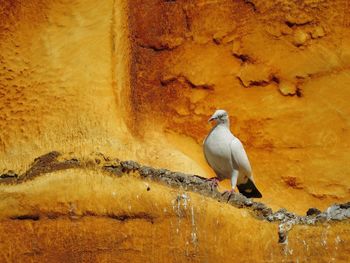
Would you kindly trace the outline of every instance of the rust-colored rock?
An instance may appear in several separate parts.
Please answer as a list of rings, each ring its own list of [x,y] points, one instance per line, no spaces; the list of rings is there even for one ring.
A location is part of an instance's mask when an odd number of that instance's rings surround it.
[[[286,210],[280,210],[275,213],[262,204],[254,202],[240,195],[235,196],[226,203],[225,198],[212,189],[204,178],[142,166],[134,162],[79,160],[75,158],[75,163],[80,164],[73,169],[58,165],[73,161],[51,153],[36,159],[30,170],[51,167],[51,170],[41,170],[41,174],[28,176],[26,181],[13,181],[11,185],[0,185],[0,195],[7,197],[0,200],[1,261],[20,262],[31,260],[43,262],[73,262],[77,261],[98,262],[104,261],[115,262],[131,261],[136,262],[155,261],[160,262],[187,262],[220,261],[236,258],[238,262],[259,261],[276,261],[291,260],[324,262],[345,260],[349,254],[349,229],[350,207],[349,203],[332,206],[324,212],[313,213],[306,217],[298,216]]]
[[[349,80],[347,72],[350,61],[347,54],[350,47],[350,42],[346,40],[350,32],[346,26],[350,23],[344,15],[349,11],[343,1],[306,1],[299,5],[288,1],[275,2],[271,1],[178,1],[166,2],[154,0],[149,1],[133,1],[130,8],[131,16],[130,25],[138,44],[134,45],[133,54],[137,59],[134,65],[138,72],[138,77],[134,79],[132,103],[133,114],[138,116],[139,127],[150,125],[158,126],[170,133],[165,136],[183,152],[203,167],[209,175],[213,175],[203,159],[200,145],[209,128],[206,121],[215,108],[224,108],[230,113],[232,130],[245,144],[259,185],[265,193],[263,200],[276,208],[285,206],[303,214],[310,205],[324,208],[332,202],[349,200],[350,184],[346,163],[350,155],[349,149],[348,101],[350,97],[347,87]],[[175,37],[182,37],[186,40],[174,50],[152,51],[139,47],[144,43],[156,42],[170,32]],[[199,83],[211,84],[212,89],[199,89],[183,81],[164,81],[163,76],[185,76]],[[296,189],[283,182],[283,177],[291,177],[303,182],[303,189]],[[335,14],[343,14],[341,19]],[[172,17],[169,23],[169,13]]]
[[[81,181],[85,173],[79,170],[77,160],[96,158],[98,163],[108,162],[112,170],[115,164],[112,157],[135,160],[146,165],[208,177],[213,176],[203,157],[201,143],[210,129],[207,119],[216,108],[224,108],[230,113],[232,130],[244,143],[251,161],[257,183],[264,196],[262,201],[275,210],[283,207],[303,215],[311,206],[323,211],[333,203],[344,203],[350,199],[350,169],[348,163],[350,156],[349,93],[350,37],[349,3],[341,0],[287,1],[224,0],[220,1],[192,0],[165,1],[161,0],[69,1],[26,0],[20,1],[4,0],[0,6],[0,180],[7,183],[1,186],[1,205],[6,216],[15,216],[16,209],[53,208],[41,217],[28,213],[23,218],[11,219],[4,217],[0,224],[3,242],[1,261],[57,260],[61,258],[74,261],[123,261],[133,253],[135,261],[163,261],[167,259],[183,261],[224,261],[233,256],[227,243],[238,244],[243,239],[257,249],[250,255],[244,254],[245,245],[236,246],[237,258],[249,261],[303,261],[306,254],[318,262],[336,260],[345,262],[349,255],[346,222],[326,227],[295,226],[289,235],[290,241],[282,253],[277,242],[276,225],[256,220],[242,211],[199,196],[193,199],[198,210],[208,209],[198,214],[199,244],[191,243],[192,220],[189,215],[184,222],[184,229],[174,243],[170,242],[176,229],[171,225],[179,221],[175,213],[168,217],[157,210],[159,221],[142,217],[155,209],[153,205],[146,205],[144,211],[131,210],[134,216],[131,220],[121,220],[126,213],[118,213],[116,218],[104,217],[114,199],[111,195],[99,206],[94,200],[105,189],[93,188],[96,179]],[[53,150],[69,157],[62,163],[40,163],[41,170],[29,170],[32,160]],[[61,184],[80,186],[91,181],[90,187],[80,189],[79,196],[69,195],[61,204],[63,193],[57,200],[50,194]],[[71,218],[67,212],[76,210],[75,205],[66,207],[72,199],[95,203],[82,218]],[[9,183],[46,172],[51,173],[53,168],[59,170],[57,180],[40,178],[13,187]],[[168,188],[161,188],[149,202],[161,202],[163,195],[168,202],[176,196],[167,197]],[[125,191],[133,190],[134,179],[113,179],[112,185],[118,185],[119,180],[125,180]],[[76,248],[71,240],[79,240],[83,246]],[[132,232],[135,239],[125,238],[123,234]],[[101,176],[101,186],[111,179]],[[136,196],[124,195],[137,204]],[[143,247],[150,252],[149,257],[141,252]],[[38,203],[29,203],[34,195]],[[149,193],[158,187],[151,184]],[[36,188],[46,190],[36,194]],[[259,240],[269,240],[262,246]],[[220,191],[229,185],[223,183]],[[204,246],[201,240],[208,240]]]

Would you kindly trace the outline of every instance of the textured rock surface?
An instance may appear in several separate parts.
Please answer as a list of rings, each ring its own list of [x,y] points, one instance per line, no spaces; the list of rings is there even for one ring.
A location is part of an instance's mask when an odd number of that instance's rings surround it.
[[[284,209],[275,212],[261,203],[257,203],[239,194],[235,194],[230,198],[212,189],[205,178],[142,166],[132,161],[111,160],[101,155],[89,160],[65,157],[56,152],[52,152],[36,159],[26,173],[10,181],[0,180],[0,198],[0,250],[0,261],[23,262],[30,260],[45,262],[74,262],[78,261],[97,262],[103,261],[114,262],[123,262],[131,260],[135,262],[155,261],[160,262],[182,262],[225,261],[236,257],[238,262],[261,261],[338,262],[345,261],[349,254],[349,229],[350,203],[330,206],[325,212],[309,216],[299,216]]]
[[[207,118],[215,108],[226,108],[231,114],[232,131],[245,143],[259,185],[264,193],[264,201],[276,208],[286,206],[302,213],[311,205],[324,209],[334,202],[344,202],[350,198],[349,170],[346,164],[349,157],[349,76],[347,72],[349,64],[349,34],[346,1],[304,1],[300,7],[288,1],[258,3],[241,1],[125,1],[83,2],[37,1],[5,1],[1,8],[0,107],[0,169],[4,174],[10,166],[18,172],[24,171],[34,157],[50,151],[71,152],[83,156],[98,151],[139,161],[152,166],[211,176],[212,172],[205,163],[200,144],[208,131]],[[294,40],[300,30],[309,36],[302,46],[294,46]],[[298,183],[297,188],[290,185],[291,179]]]
[[[133,92],[130,87],[130,79],[136,77],[136,72],[130,72],[130,61],[134,60],[131,54],[129,36],[127,5],[126,1],[105,1],[98,3],[94,1],[45,1],[40,0],[28,1],[12,1],[3,1],[0,7],[0,113],[0,171],[4,172],[10,166],[18,172],[24,171],[33,158],[53,150],[67,153],[71,152],[83,156],[97,151],[116,156],[123,156],[127,159],[135,159],[153,166],[174,168],[183,166],[189,170],[203,171],[199,165],[176,149],[171,143],[167,143],[164,136],[157,137],[147,136],[143,138],[134,138],[131,133],[138,128],[133,127],[135,118],[129,112]],[[146,126],[144,134],[149,130]]]
[[[2,260],[29,262],[30,258],[56,260],[67,254],[74,261],[111,261],[120,243],[125,258],[136,253],[142,261],[152,258],[156,260],[171,259],[207,261],[234,257],[228,243],[236,244],[237,257],[251,261],[262,258],[266,261],[305,261],[306,254],[318,262],[345,261],[349,251],[347,223],[332,224],[313,227],[298,224],[293,216],[281,225],[256,220],[248,213],[200,196],[192,198],[199,211],[200,239],[219,246],[191,244],[192,218],[185,215],[184,230],[178,232],[179,238],[171,244],[178,216],[175,212],[169,218],[160,212],[166,205],[160,207],[157,222],[147,215],[156,208],[154,203],[175,201],[178,195],[162,185],[143,210],[131,209],[131,216],[118,206],[113,208],[112,218],[107,215],[113,199],[108,183],[116,187],[122,179],[125,195],[118,197],[138,204],[132,178],[93,177],[94,172],[83,172],[78,169],[80,160],[95,158],[100,163],[110,162],[107,171],[113,171],[118,165],[102,156],[117,156],[124,160],[135,160],[149,166],[208,177],[213,175],[202,156],[201,142],[210,128],[206,121],[215,108],[226,108],[231,115],[232,130],[244,143],[251,160],[257,183],[264,196],[262,202],[277,211],[271,219],[283,217],[285,210],[304,215],[311,206],[320,209],[320,218],[343,218],[343,207],[330,205],[345,203],[350,199],[350,170],[348,162],[350,156],[349,101],[350,33],[349,2],[340,0],[267,1],[197,0],[164,1],[160,0],[55,1],[41,0],[3,0],[0,6],[0,180],[8,183],[1,186],[1,211],[9,213],[1,220]],[[54,184],[73,185],[75,190],[86,183],[88,188],[82,188],[79,196],[55,192]],[[75,218],[75,201],[94,204],[84,210],[84,218]],[[44,172],[60,176],[38,178],[34,181],[13,186],[9,183],[37,176]],[[72,157],[63,162],[54,162],[58,151]],[[36,166],[30,166],[33,158],[57,150],[38,162]],[[99,192],[109,194],[107,199],[95,201]],[[246,255],[247,244],[252,244],[255,253]],[[15,214],[16,208],[35,213]],[[82,247],[76,248],[72,240],[81,240]],[[93,187],[100,179],[102,189]],[[283,248],[277,244],[278,238],[284,243]],[[126,238],[132,231],[136,238]],[[143,249],[151,251],[148,259]],[[289,242],[285,235],[290,227]],[[144,188],[145,182],[135,180]],[[143,228],[147,233],[134,231]],[[174,196],[166,197],[169,190]],[[166,243],[171,250],[163,249]],[[125,163],[126,171],[131,164]]]
[[[137,118],[141,128],[150,123],[159,124],[169,133],[168,139],[177,143],[177,147],[205,168],[205,162],[200,151],[200,144],[209,129],[206,122],[211,112],[218,108],[227,109],[231,115],[231,129],[245,144],[259,185],[264,193],[263,200],[276,208],[286,206],[301,213],[312,205],[325,209],[330,203],[350,200],[350,171],[347,163],[350,157],[349,102],[350,97],[349,86],[350,47],[349,10],[347,1],[199,1],[168,1],[131,1],[131,26],[134,39],[133,55],[136,59],[134,66],[137,76],[134,80],[132,101],[133,113]],[[182,42],[174,48],[156,48],[165,36],[169,41],[181,38]]]

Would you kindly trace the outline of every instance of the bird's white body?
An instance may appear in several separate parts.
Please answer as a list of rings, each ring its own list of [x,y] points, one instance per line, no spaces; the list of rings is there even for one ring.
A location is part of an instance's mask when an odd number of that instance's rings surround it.
[[[205,139],[203,143],[203,148],[205,157],[208,163],[215,172],[219,180],[227,179],[231,178],[231,185],[233,190],[237,186],[241,193],[248,197],[261,197],[261,194],[255,186],[250,163],[241,141],[232,134],[229,127],[229,123],[228,114],[223,110],[217,110],[210,119],[209,121],[213,120],[217,123]]]
[[[237,184],[246,183],[247,179],[252,177],[250,164],[246,153],[240,140],[233,135],[229,129],[225,124],[217,124],[211,131],[204,141],[204,152],[206,159],[208,163],[212,168],[215,172],[219,180],[228,179],[232,178],[233,173],[238,173],[236,181],[237,179]],[[234,188],[236,186],[235,184],[231,186]]]

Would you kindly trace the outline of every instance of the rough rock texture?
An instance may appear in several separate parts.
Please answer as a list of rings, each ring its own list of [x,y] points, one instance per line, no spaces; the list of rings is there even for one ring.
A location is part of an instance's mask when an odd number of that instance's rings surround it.
[[[216,108],[225,108],[231,115],[231,128],[246,146],[259,186],[264,194],[263,201],[277,208],[284,206],[302,212],[312,205],[325,209],[330,203],[350,200],[350,170],[347,164],[350,157],[349,92],[350,43],[349,16],[350,10],[348,1],[282,1],[233,1],[229,0],[211,1],[185,1],[136,0],[130,2],[130,21],[133,39],[133,68],[137,75],[133,80],[132,109],[140,128],[151,123],[162,126],[171,142],[175,141],[177,147],[206,168],[199,146],[209,129],[206,120]]]
[[[10,166],[18,172],[23,172],[35,157],[53,150],[84,156],[96,152],[138,160],[153,166],[175,168],[185,164],[187,170],[204,171],[195,162],[179,151],[162,136],[158,137],[148,136],[142,139],[132,136],[134,118],[130,113],[132,91],[129,80],[137,74],[131,71],[130,63],[134,60],[131,55],[128,20],[127,1],[100,1],[54,1],[36,0],[14,1],[10,0],[1,2],[0,9],[0,143],[0,171],[5,172]]]
[[[10,166],[18,172],[24,171],[34,157],[53,150],[84,156],[93,152],[103,152],[111,156],[123,156],[152,166],[211,176],[212,172],[205,163],[200,144],[210,128],[207,123],[208,117],[215,108],[226,108],[231,115],[232,130],[245,144],[252,163],[258,184],[264,193],[264,200],[276,209],[284,206],[302,212],[312,205],[324,209],[333,202],[344,202],[350,198],[350,180],[347,162],[349,158],[349,96],[348,87],[349,47],[348,10],[346,1],[304,1],[299,5],[286,1],[256,3],[252,1],[162,1],[158,0],[138,1],[104,1],[97,4],[93,1],[36,1],[3,1],[0,14],[0,86],[0,169],[4,174]]]
[[[56,152],[51,152],[36,159],[26,173],[10,180],[0,179],[0,238],[0,261],[5,262],[25,262],[29,260],[45,262],[75,262],[79,261],[96,262],[104,261],[113,262],[151,262],[182,262],[225,261],[236,257],[236,262],[245,262],[258,261],[263,262],[280,261],[316,262],[345,261],[349,254],[349,233],[350,203],[334,205],[316,215],[300,216],[283,209],[274,213],[266,205],[252,201],[239,194],[229,196],[221,194],[202,177],[142,166],[136,162],[112,160],[100,154],[89,160],[65,157]]]
[[[208,216],[200,220],[201,238],[220,247],[198,245],[187,250],[192,224],[190,217],[185,220],[188,228],[179,232],[180,239],[171,243],[177,215],[167,218],[160,212],[158,228],[151,224],[153,219],[146,215],[155,209],[153,203],[140,212],[131,210],[131,217],[118,207],[112,217],[105,218],[112,199],[110,195],[100,207],[93,198],[105,189],[94,189],[94,170],[86,181],[79,163],[92,157],[101,163],[109,162],[102,156],[117,156],[124,160],[135,160],[148,166],[208,177],[214,175],[203,159],[201,143],[210,128],[206,121],[215,108],[226,108],[231,115],[232,131],[244,142],[253,167],[256,181],[264,196],[261,201],[274,210],[277,220],[288,211],[304,215],[311,206],[310,216],[343,218],[345,204],[350,200],[350,131],[349,126],[350,10],[348,1],[340,0],[265,1],[229,0],[129,0],[84,1],[78,0],[3,0],[0,5],[0,167],[1,193],[2,211],[7,214],[0,223],[2,238],[2,261],[28,262],[35,257],[57,261],[67,253],[72,256],[71,261],[101,261],[122,260],[137,252],[141,261],[171,259],[190,262],[197,254],[196,261],[225,260],[226,255],[232,256],[229,243],[237,244],[240,238],[247,240],[242,247],[236,245],[237,257],[251,262],[262,258],[266,261],[305,261],[305,255],[311,256],[316,262],[345,261],[348,254],[347,223],[316,226],[298,225],[290,232],[288,245],[285,233],[301,220],[292,216],[277,229],[277,225],[254,219],[251,214],[200,196],[196,207]],[[66,212],[75,209],[66,205],[75,200],[84,200],[95,204],[81,221],[72,221]],[[86,190],[82,187],[79,196],[61,193],[58,200],[51,195],[61,183],[77,187],[91,183]],[[137,203],[132,185],[133,178],[113,178],[124,182],[125,198]],[[169,189],[164,187],[149,202],[160,202]],[[53,181],[54,176],[36,178],[34,182],[25,180],[44,173],[63,174]],[[247,242],[257,249],[250,255],[244,254]],[[277,230],[285,249],[281,256],[277,242]],[[97,176],[104,188],[113,179]],[[12,214],[15,208],[36,212]],[[123,252],[121,258],[115,259],[119,243]],[[38,190],[36,203],[31,204],[31,190],[34,194]],[[43,207],[54,214],[36,214]],[[166,182],[175,174],[164,170]],[[114,171],[116,164],[112,162],[104,169]],[[125,238],[123,234],[133,232],[136,239]],[[50,152],[45,158],[40,158],[31,166],[32,160]],[[82,247],[74,247],[75,240],[81,240]],[[218,223],[223,231],[212,235],[217,229]],[[155,240],[162,236],[167,237],[158,244]],[[152,251],[148,259],[143,249]],[[134,231],[144,228],[147,233]],[[165,243],[170,249],[161,250]],[[55,214],[60,208],[62,217]],[[122,227],[127,232],[116,232]],[[266,245],[258,242],[267,239]],[[59,161],[62,156],[72,156]],[[226,233],[236,233],[231,238]],[[126,171],[130,164],[124,163]],[[15,181],[23,184],[11,185]],[[228,185],[223,183],[219,190]],[[176,199],[173,195],[168,201]]]

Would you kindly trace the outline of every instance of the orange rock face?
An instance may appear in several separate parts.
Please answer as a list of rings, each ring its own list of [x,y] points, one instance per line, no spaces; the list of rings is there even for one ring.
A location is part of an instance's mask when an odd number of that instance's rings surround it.
[[[190,137],[193,141],[193,147],[199,147],[209,128],[206,121],[214,109],[225,108],[231,115],[231,129],[243,142],[247,149],[256,178],[264,193],[264,201],[277,207],[284,206],[302,212],[311,204],[324,208],[328,203],[348,200],[350,195],[350,176],[346,163],[350,156],[349,145],[349,104],[350,94],[347,88],[349,81],[349,35],[346,3],[339,1],[303,1],[297,4],[287,1],[133,1],[131,5],[131,26],[134,38],[133,51],[137,76],[134,81],[132,103],[134,112],[139,116],[141,126],[152,121],[163,126],[166,131],[179,137]],[[201,154],[188,153],[188,139],[178,147],[203,166],[206,166]],[[156,116],[150,121],[149,115]]]
[[[36,156],[55,150],[82,158],[89,158],[97,153],[126,160],[133,159],[145,164],[209,177],[214,175],[204,160],[201,143],[210,129],[207,119],[216,108],[226,109],[231,117],[231,130],[244,143],[252,165],[257,184],[263,195],[262,201],[275,209],[283,207],[302,214],[311,206],[323,210],[333,203],[349,201],[350,197],[350,124],[349,120],[350,10],[348,2],[339,0],[270,1],[192,0],[163,1],[159,0],[58,1],[32,0],[17,1],[5,0],[0,4],[0,173],[23,173]],[[14,205],[2,204],[4,213],[0,225],[3,240],[12,228],[16,233],[2,245],[2,261],[26,261],[37,256],[35,243],[52,262],[72,250],[73,262],[90,260],[79,256],[86,247],[91,260],[108,261],[116,255],[107,237],[112,232],[122,240],[124,235],[116,232],[119,227],[134,234],[133,241],[125,241],[120,262],[135,248],[143,261],[153,258],[159,261],[178,258],[182,261],[200,261],[232,258],[227,242],[238,243],[239,238],[254,243],[255,250],[249,257],[243,253],[247,246],[237,247],[239,257],[252,261],[262,258],[266,261],[303,260],[302,255],[314,255],[315,261],[336,259],[345,262],[349,251],[335,255],[329,252],[338,244],[347,247],[345,225],[339,224],[329,230],[331,238],[324,256],[319,239],[306,251],[299,242],[285,258],[279,252],[275,237],[277,225],[266,225],[234,208],[223,208],[214,202],[197,199],[196,207],[203,210],[208,201],[212,208],[205,211],[209,219],[199,220],[201,240],[209,240],[207,245],[198,244],[187,250],[188,232],[191,227],[191,217],[186,218],[186,231],[179,234],[186,237],[172,243],[168,227],[177,220],[175,214],[167,218],[160,213],[154,226],[141,220],[125,224],[108,218],[85,218],[76,223],[79,231],[69,232],[73,223],[66,217],[69,209],[63,209],[63,218],[34,221],[10,221],[17,208],[32,209],[30,198]],[[308,242],[325,232],[324,227],[302,227],[294,231],[297,240],[305,238]],[[38,194],[36,208],[44,206],[60,209],[60,202]],[[223,218],[217,211],[235,219],[224,221],[220,236],[210,235],[216,229],[215,220]],[[21,191],[2,185],[0,195],[6,199],[21,195]],[[63,245],[74,236],[85,244],[75,252],[72,243],[66,251]],[[34,229],[33,246],[21,243],[24,237],[16,228],[28,233]],[[114,201],[108,197],[99,210],[91,208],[97,216]],[[163,255],[158,243],[145,243],[163,236],[159,243],[166,243]],[[86,190],[76,200],[93,200]],[[163,189],[151,201],[160,200],[169,189]],[[49,240],[38,239],[41,230],[49,233]],[[95,222],[105,226],[106,232],[97,233]],[[95,237],[105,245],[93,249]],[[61,243],[54,247],[50,240],[58,236]],[[263,237],[270,240],[263,249],[259,241]],[[143,226],[153,233],[148,235],[138,232]],[[224,233],[236,233],[237,240],[225,237]],[[149,258],[142,254],[146,249],[153,251]],[[213,244],[217,242],[221,246],[215,253]],[[274,252],[269,255],[268,244],[272,246]],[[152,210],[153,206],[145,206],[145,212]],[[71,182],[81,182],[72,175]],[[186,250],[198,257],[187,256]],[[229,186],[225,181],[220,188]],[[87,235],[78,238],[82,231]],[[28,253],[19,259],[18,254]],[[342,233],[339,243],[337,233]],[[131,183],[124,188],[132,189]]]
[[[123,262],[127,261],[136,262],[225,262],[233,259],[238,262],[280,262],[284,261],[315,262],[346,262],[349,254],[349,221],[337,223],[327,222],[313,226],[295,226],[288,236],[288,242],[279,245],[277,236],[278,224],[255,219],[249,210],[235,208],[225,203],[221,203],[204,196],[179,189],[174,189],[149,181],[142,180],[136,173],[114,178],[96,169],[72,169],[52,172],[25,183],[14,185],[0,185],[1,198],[0,203],[0,227],[1,247],[0,258],[1,262],[27,262],[31,260],[38,262]]]

